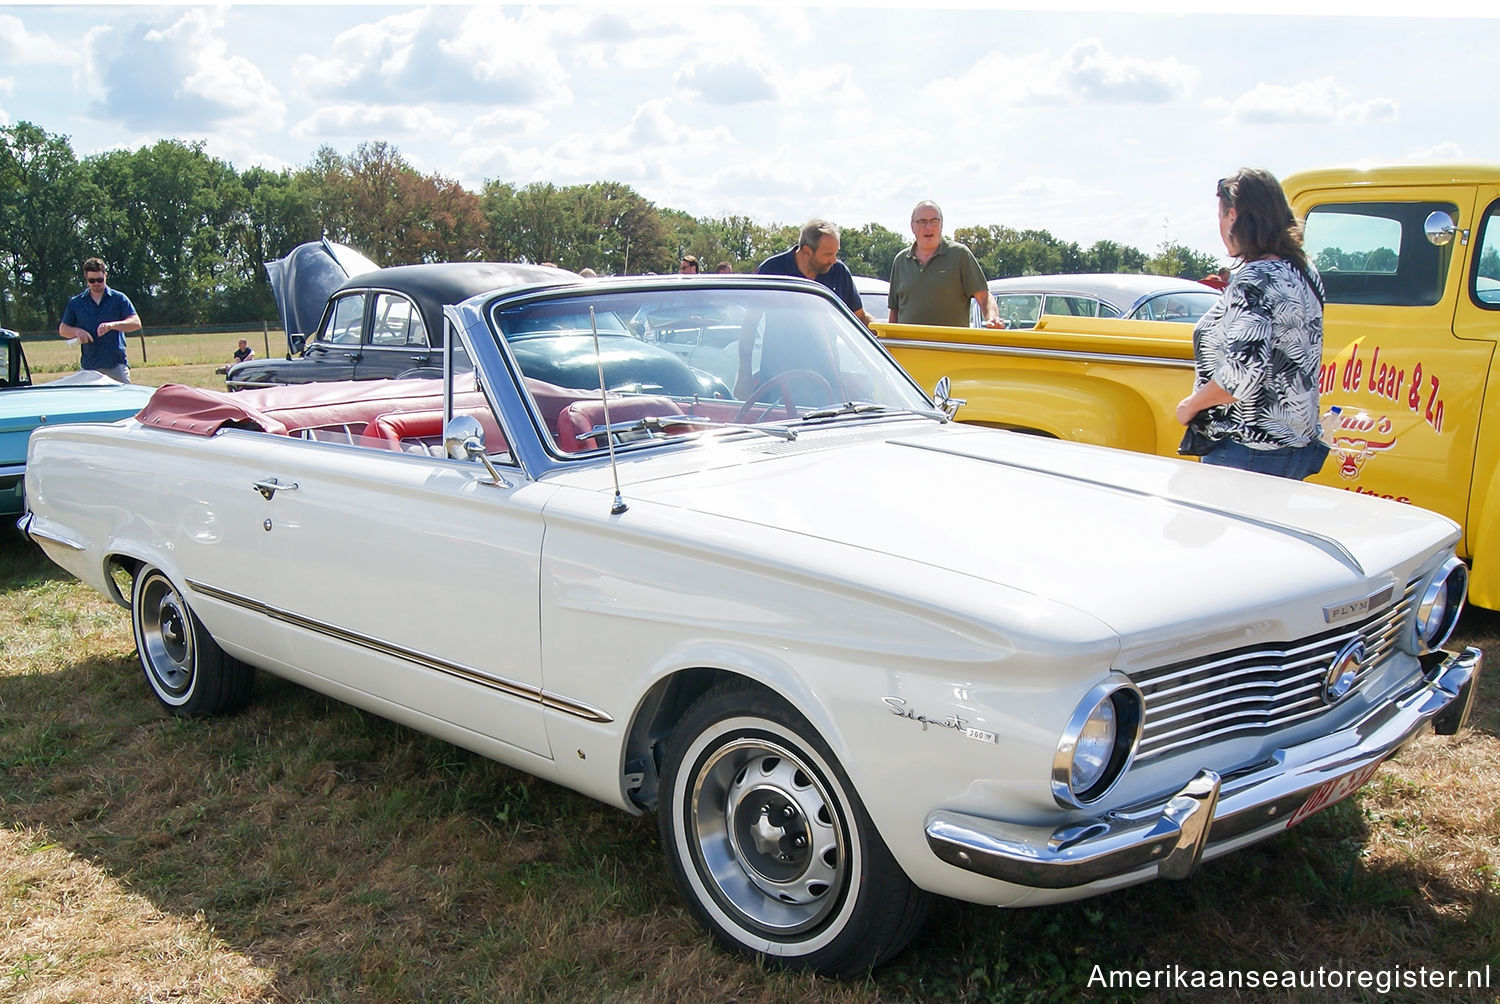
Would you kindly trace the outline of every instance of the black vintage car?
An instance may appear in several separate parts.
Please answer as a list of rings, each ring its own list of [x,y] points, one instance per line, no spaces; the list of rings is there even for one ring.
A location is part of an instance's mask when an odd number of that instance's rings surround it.
[[[573,274],[553,267],[503,263],[470,262],[406,265],[380,269],[358,252],[327,240],[298,246],[289,256],[266,265],[289,343],[285,359],[250,360],[228,367],[227,382],[229,389],[282,384],[440,375],[444,307],[488,290],[573,279]]]
[[[229,390],[296,383],[442,376],[443,308],[495,289],[575,284],[576,274],[551,266],[482,262],[433,263],[379,268],[358,252],[326,239],[298,246],[289,256],[266,265],[288,340],[287,358],[245,361],[227,368]],[[692,367],[665,348],[637,337],[636,327],[610,313],[595,321],[606,382],[619,372],[650,381],[646,386],[679,394],[727,398],[731,389],[715,375]],[[513,345],[537,374],[568,387],[598,386],[593,338],[535,339],[516,331]],[[552,324],[590,330],[587,320],[555,318]],[[317,322],[311,336],[302,333]]]

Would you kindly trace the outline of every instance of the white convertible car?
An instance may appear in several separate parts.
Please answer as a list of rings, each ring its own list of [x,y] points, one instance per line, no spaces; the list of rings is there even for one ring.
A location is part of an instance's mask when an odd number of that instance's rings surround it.
[[[816,285],[749,276],[553,282],[493,291],[448,309],[443,378],[282,387],[229,394],[165,386],[135,420],[40,430],[31,439],[23,530],[65,568],[131,610],[141,665],[153,695],[173,714],[229,712],[249,700],[253,670],[271,672],[634,813],[655,811],[669,864],[692,911],[724,946],[825,972],[863,972],[910,940],[933,894],[1004,907],[1056,902],[1193,872],[1201,861],[1272,836],[1359,788],[1389,756],[1426,728],[1451,735],[1465,724],[1483,656],[1442,650],[1465,598],[1454,523],[1416,508],[1245,473],[955,424],[946,394],[927,398],[844,307]],[[737,326],[751,365],[711,380],[646,335],[647,318],[702,317]]]

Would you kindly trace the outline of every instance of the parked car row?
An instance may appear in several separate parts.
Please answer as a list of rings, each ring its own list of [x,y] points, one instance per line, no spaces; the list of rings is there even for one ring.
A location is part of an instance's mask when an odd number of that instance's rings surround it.
[[[127,609],[148,690],[173,715],[226,713],[250,701],[255,670],[271,672],[634,813],[655,813],[668,868],[697,920],[729,949],[823,972],[860,973],[902,949],[935,895],[1002,907],[1045,905],[1193,872],[1201,862],[1277,834],[1354,791],[1416,734],[1463,727],[1483,663],[1478,650],[1444,651],[1463,604],[1466,578],[1452,521],[1412,507],[1235,471],[956,424],[944,381],[929,396],[827,289],[795,278],[716,276],[584,280],[560,270],[511,267],[471,279],[487,288],[419,291],[415,271],[384,270],[340,281],[299,361],[324,373],[357,345],[346,379],[267,387],[231,371],[236,393],[164,387],[133,420],[42,429],[31,437],[23,530],[57,563]],[[366,356],[401,356],[400,379],[358,380]]]
[[[1218,299],[1220,292],[1197,281],[1167,276],[1127,274],[1070,274],[1009,277],[990,281],[987,287],[1007,328],[1018,329],[1033,328],[1043,316],[1120,318],[1195,323]],[[971,326],[981,326],[976,307],[971,313]]]

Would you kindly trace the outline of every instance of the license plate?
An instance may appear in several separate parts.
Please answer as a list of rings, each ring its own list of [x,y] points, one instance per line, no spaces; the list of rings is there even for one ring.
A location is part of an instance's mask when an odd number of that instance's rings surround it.
[[[1342,800],[1366,784],[1375,775],[1384,760],[1377,761],[1352,773],[1327,781],[1314,790],[1302,806],[1293,813],[1286,824],[1287,828],[1294,826],[1311,815]]]

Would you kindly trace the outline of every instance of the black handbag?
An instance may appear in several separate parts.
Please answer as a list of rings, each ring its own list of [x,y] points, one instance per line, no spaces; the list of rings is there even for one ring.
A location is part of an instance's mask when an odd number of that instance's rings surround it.
[[[1187,425],[1181,442],[1177,451],[1180,456],[1203,456],[1213,451],[1217,447],[1219,440],[1210,437],[1196,418]]]

